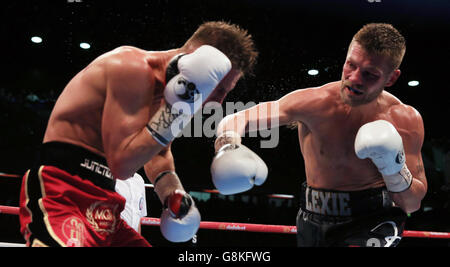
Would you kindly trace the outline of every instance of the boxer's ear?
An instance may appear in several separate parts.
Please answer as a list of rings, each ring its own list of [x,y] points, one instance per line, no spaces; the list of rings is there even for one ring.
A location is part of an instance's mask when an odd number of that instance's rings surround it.
[[[389,87],[393,85],[394,83],[395,85],[395,83],[399,77],[401,73],[400,69],[397,69],[393,71],[390,76],[385,86],[385,87]]]

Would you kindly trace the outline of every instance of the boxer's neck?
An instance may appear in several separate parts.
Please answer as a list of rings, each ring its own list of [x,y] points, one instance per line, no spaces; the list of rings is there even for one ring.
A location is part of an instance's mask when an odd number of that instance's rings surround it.
[[[350,106],[352,105],[345,104],[347,107],[349,112],[354,114],[358,114],[363,117],[371,117],[375,114],[379,113],[383,108],[385,105],[385,99],[383,94],[384,90],[378,95],[379,96],[370,102],[363,104],[355,106]]]

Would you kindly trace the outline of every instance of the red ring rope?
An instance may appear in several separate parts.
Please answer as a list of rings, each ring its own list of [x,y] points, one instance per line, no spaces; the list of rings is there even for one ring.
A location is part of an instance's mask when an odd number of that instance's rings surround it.
[[[257,224],[241,223],[220,222],[204,221],[200,222],[200,229],[222,230],[231,231],[257,232],[270,233],[295,234],[298,232],[296,226],[276,225]],[[450,239],[450,233],[443,232],[423,231],[418,231],[404,230],[403,233],[403,237],[422,238],[427,238]],[[151,217],[145,217],[141,219],[142,225],[153,226],[160,226],[160,219]],[[19,214],[19,207],[4,206],[0,205],[0,213],[10,214],[15,215]]]
[[[204,221],[200,223],[200,229],[226,230],[231,231],[263,232],[268,233],[273,233],[296,234],[297,230],[296,226],[274,225],[239,223],[217,222]],[[421,231],[405,230],[403,233],[403,237],[425,238],[433,238],[450,239],[450,233],[429,231]],[[159,226],[160,222],[160,218],[145,217],[140,220],[143,225],[154,226]],[[0,204],[0,213],[18,215],[19,211],[19,207],[1,206]],[[0,177],[20,178],[20,175],[0,173]],[[268,197],[289,198],[293,198],[293,196],[276,194],[272,194]],[[213,193],[217,193],[217,190],[203,190],[206,192]],[[150,184],[146,184],[146,187],[154,187]]]

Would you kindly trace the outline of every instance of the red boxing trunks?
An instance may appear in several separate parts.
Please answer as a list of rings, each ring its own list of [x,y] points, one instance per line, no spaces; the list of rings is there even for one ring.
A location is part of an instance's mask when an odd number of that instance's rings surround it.
[[[27,172],[23,178],[20,197],[20,219],[21,231],[25,238],[28,246],[151,246],[147,241],[124,221],[120,217],[120,213],[124,209],[125,199],[113,190],[115,183],[104,158],[83,148],[71,144],[56,142],[44,143],[36,165]]]

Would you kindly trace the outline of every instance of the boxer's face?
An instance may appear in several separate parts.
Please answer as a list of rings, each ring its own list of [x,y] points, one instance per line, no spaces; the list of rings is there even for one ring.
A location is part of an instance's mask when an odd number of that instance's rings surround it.
[[[349,48],[345,63],[344,63],[341,81],[341,90],[340,92],[342,101],[347,104],[353,106],[357,106],[369,103],[378,97],[385,87],[391,86],[398,77],[400,71],[398,70],[391,71],[389,68],[389,60],[386,56],[368,54],[357,42],[353,41]]]
[[[222,103],[222,102],[225,97],[236,85],[239,80],[242,76],[241,70],[231,69],[229,73],[225,76],[208,98],[206,102],[214,101],[217,102]]]

